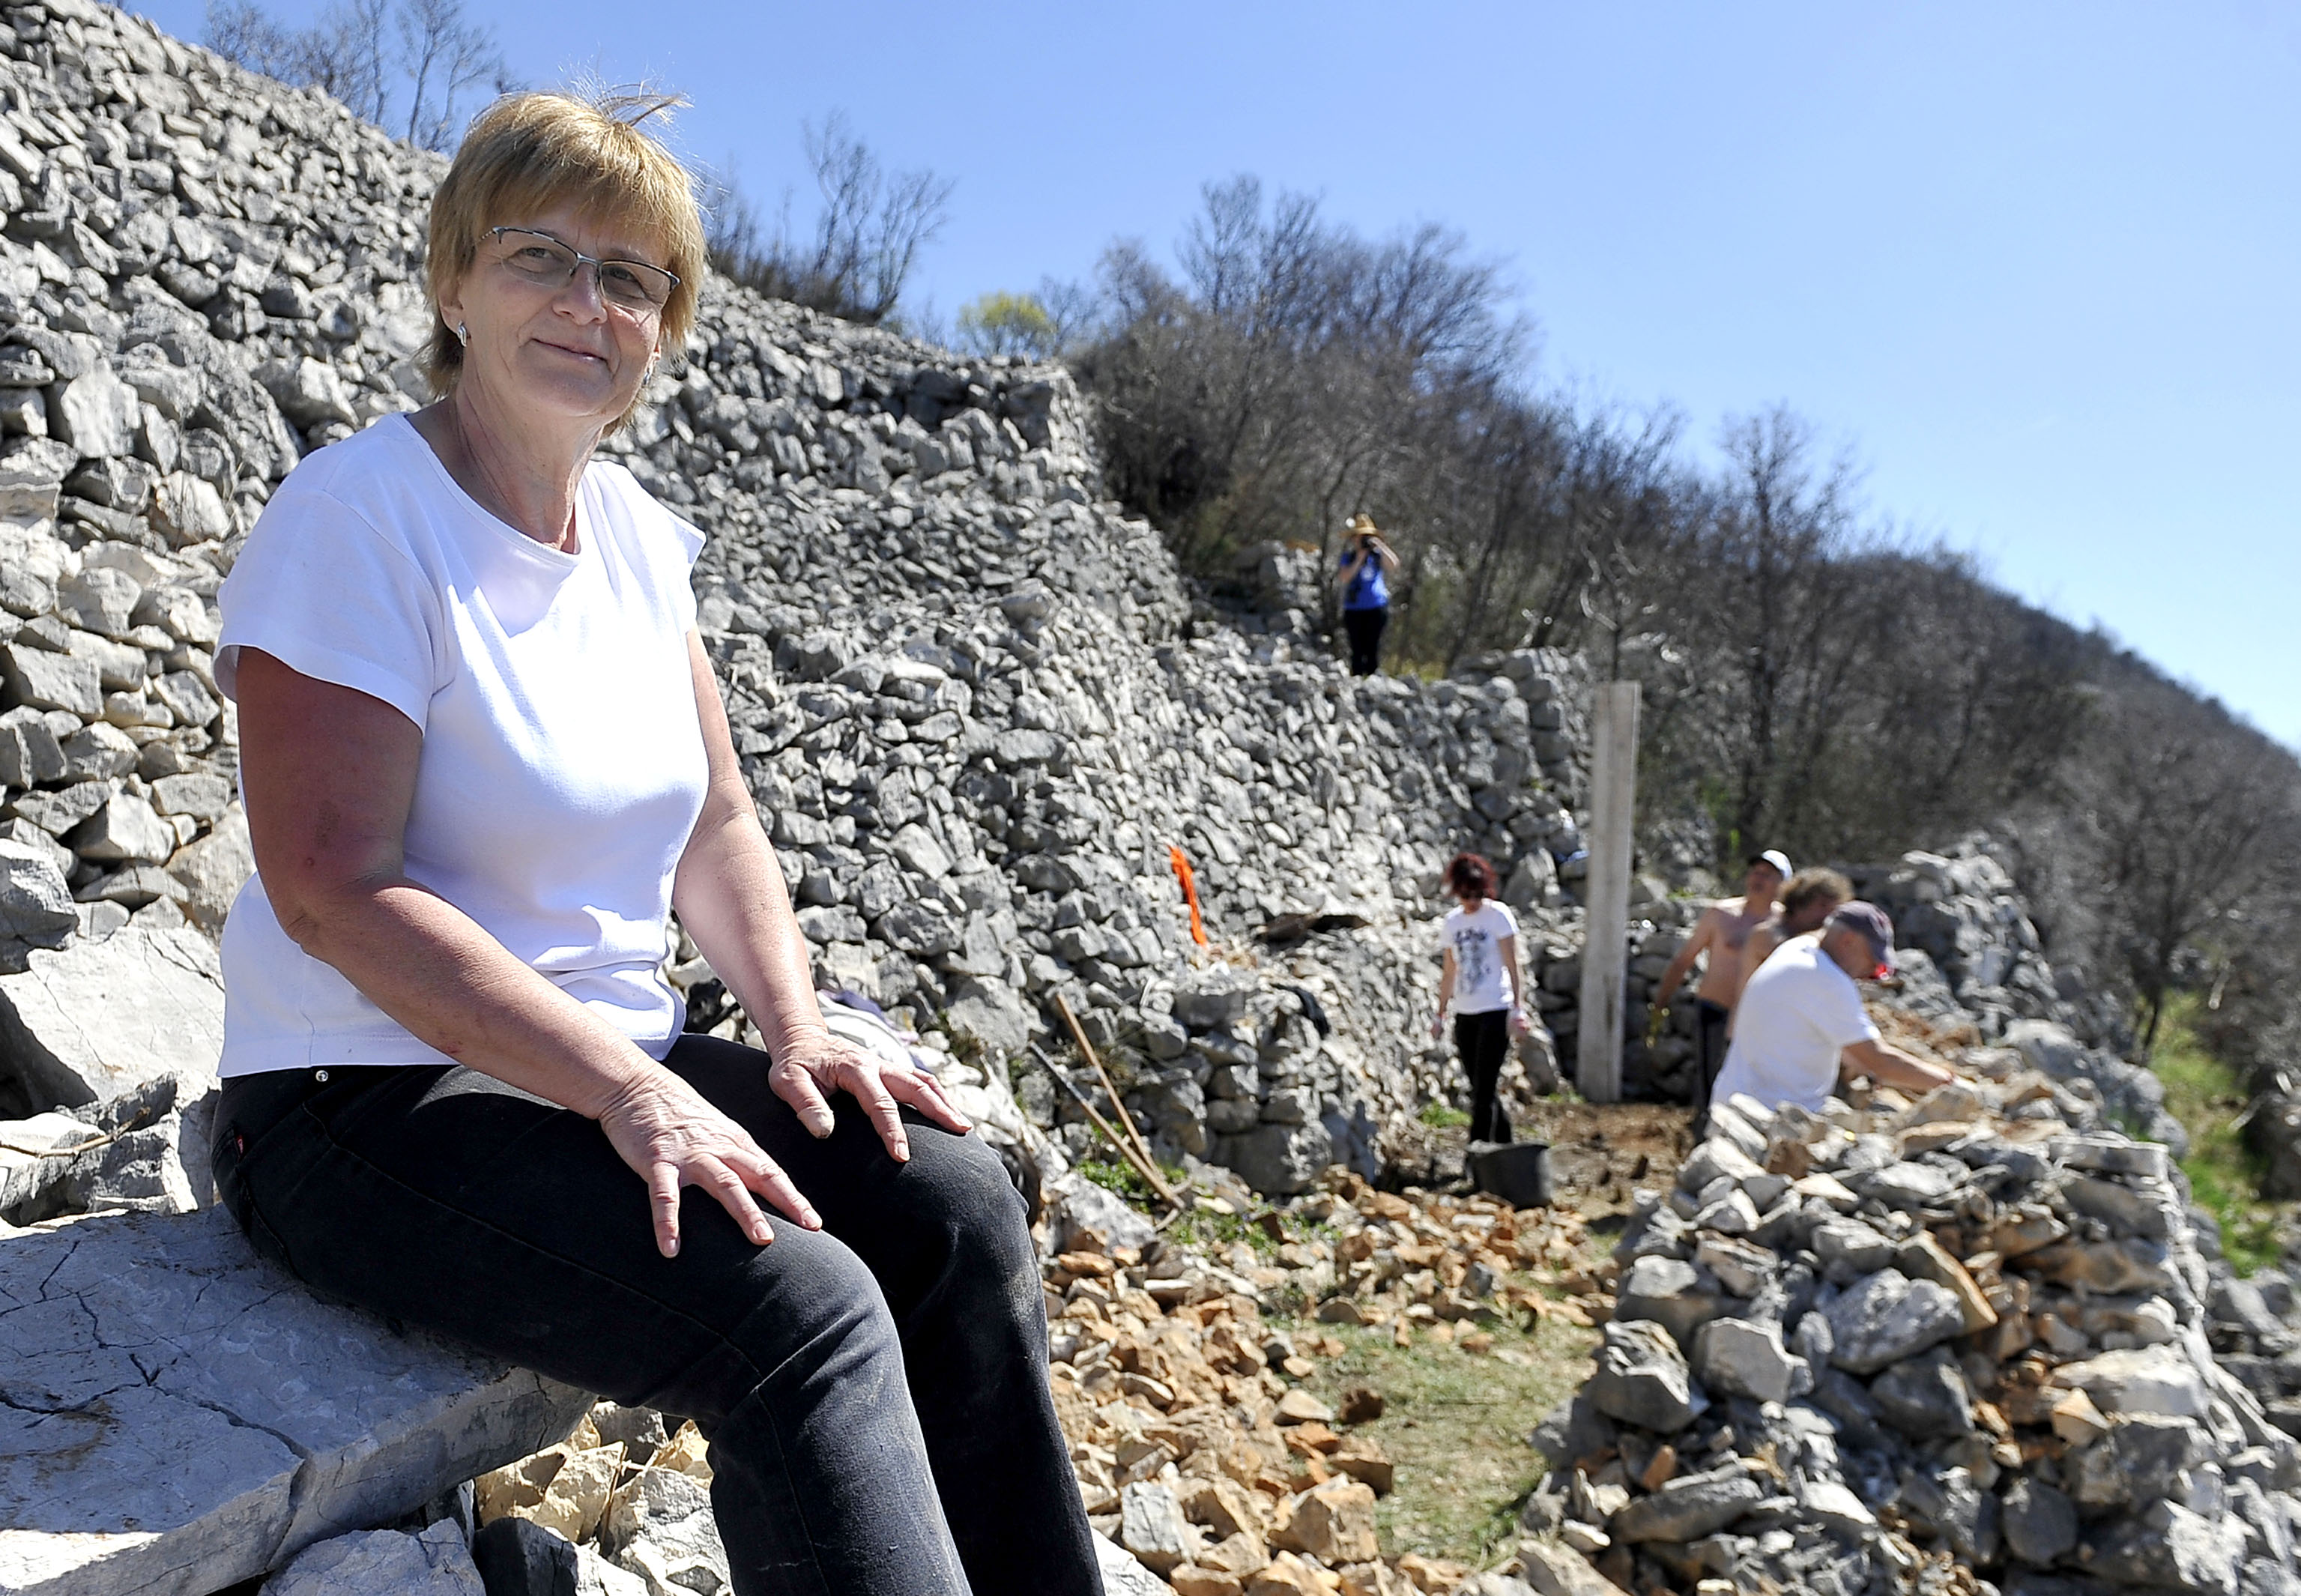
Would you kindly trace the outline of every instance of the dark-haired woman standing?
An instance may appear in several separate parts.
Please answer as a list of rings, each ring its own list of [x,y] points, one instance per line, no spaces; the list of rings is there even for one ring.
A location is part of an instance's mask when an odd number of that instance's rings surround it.
[[[1469,1138],[1474,1141],[1509,1142],[1512,1130],[1498,1099],[1498,1086],[1512,1030],[1525,1026],[1516,923],[1509,909],[1495,899],[1498,874],[1482,856],[1463,852],[1447,865],[1446,885],[1460,905],[1442,923],[1443,947],[1441,1001],[1431,1034],[1440,1037],[1449,1008],[1453,1012],[1457,1049],[1471,1088]]]

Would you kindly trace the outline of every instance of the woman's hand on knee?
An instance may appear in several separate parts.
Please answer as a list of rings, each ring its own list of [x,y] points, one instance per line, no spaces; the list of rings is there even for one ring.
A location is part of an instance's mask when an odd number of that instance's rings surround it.
[[[821,1218],[782,1169],[759,1148],[751,1136],[675,1074],[658,1067],[636,1075],[599,1116],[598,1122],[619,1156],[648,1182],[657,1245],[665,1258],[676,1257],[680,1248],[680,1193],[686,1185],[699,1186],[720,1202],[752,1242],[764,1246],[773,1241],[772,1227],[752,1195],[757,1192],[806,1229],[821,1229]]]
[[[898,1105],[908,1104],[935,1123],[961,1134],[972,1129],[970,1123],[950,1105],[936,1078],[922,1070],[894,1065],[827,1033],[820,1041],[809,1038],[785,1046],[770,1075],[772,1090],[794,1109],[803,1126],[818,1139],[830,1136],[835,1121],[827,1098],[834,1091],[846,1090],[863,1107],[892,1157],[908,1161],[908,1139]]]

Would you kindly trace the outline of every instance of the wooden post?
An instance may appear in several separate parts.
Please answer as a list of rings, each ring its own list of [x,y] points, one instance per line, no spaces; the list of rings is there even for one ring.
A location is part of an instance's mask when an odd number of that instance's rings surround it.
[[[1577,1086],[1586,1099],[1607,1104],[1621,1098],[1627,934],[1640,689],[1636,681],[1614,681],[1598,686],[1594,707],[1591,800],[1584,825],[1588,856],[1582,895],[1586,920],[1578,1014]]]

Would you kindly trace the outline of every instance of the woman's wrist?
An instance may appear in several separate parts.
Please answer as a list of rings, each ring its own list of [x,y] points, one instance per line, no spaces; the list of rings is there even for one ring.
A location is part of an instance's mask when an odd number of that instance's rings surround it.
[[[594,1121],[602,1121],[655,1090],[667,1072],[662,1065],[633,1045],[631,1058],[618,1061],[615,1066],[588,1072],[592,1088],[583,1094],[585,1099],[567,1106]]]
[[[831,1033],[817,1012],[815,1015],[777,1017],[773,1024],[760,1024],[759,1029],[764,1048],[778,1064],[792,1057],[820,1049],[830,1042]]]

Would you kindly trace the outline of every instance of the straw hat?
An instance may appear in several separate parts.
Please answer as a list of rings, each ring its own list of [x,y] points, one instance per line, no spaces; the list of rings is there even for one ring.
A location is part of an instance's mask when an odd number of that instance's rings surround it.
[[[1362,512],[1354,516],[1349,524],[1351,532],[1359,535],[1375,535],[1378,531],[1376,523],[1370,515]]]

